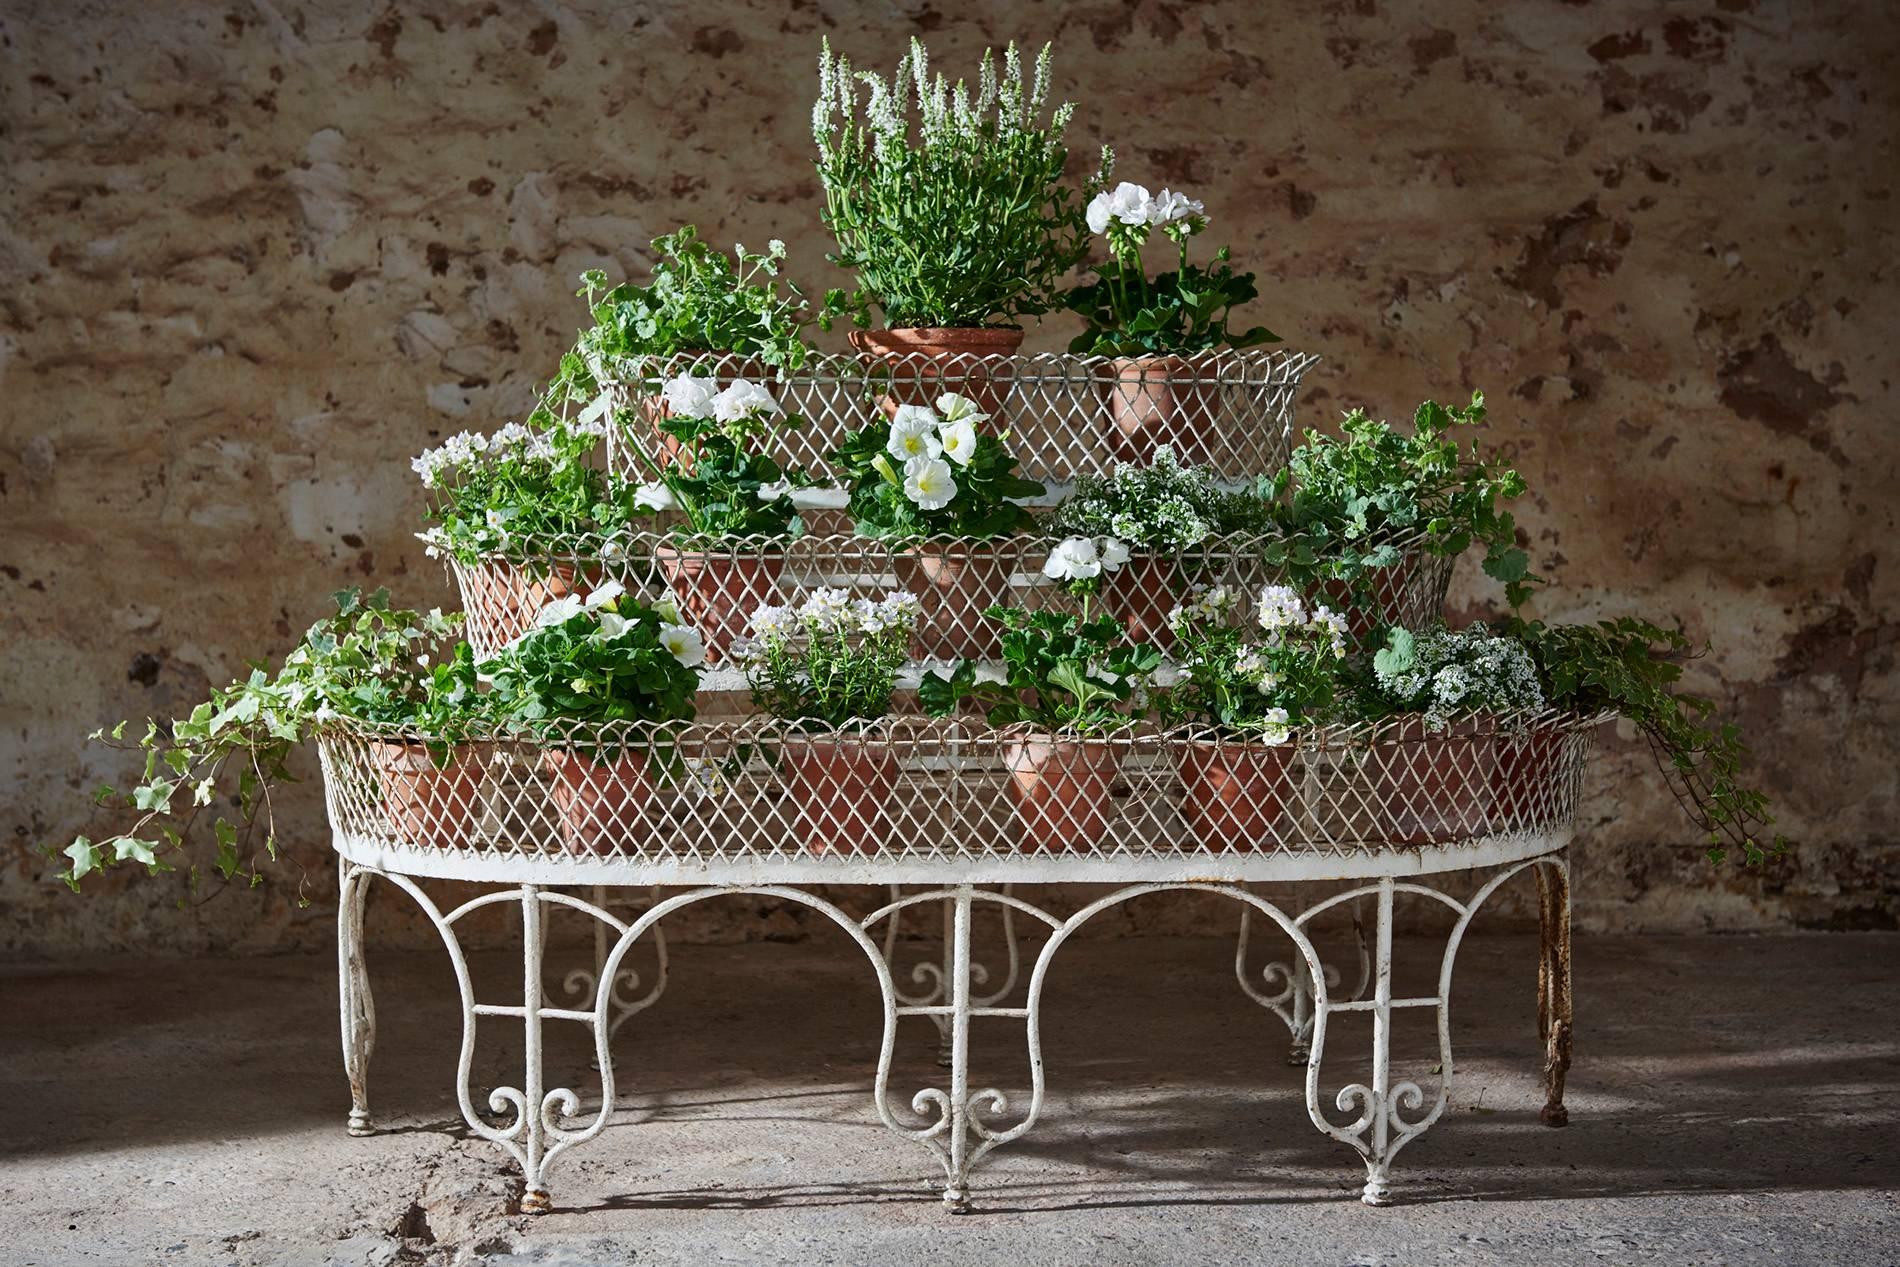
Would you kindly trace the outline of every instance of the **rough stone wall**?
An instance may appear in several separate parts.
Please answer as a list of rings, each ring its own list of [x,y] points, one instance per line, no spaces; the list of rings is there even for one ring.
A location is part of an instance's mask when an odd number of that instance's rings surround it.
[[[1325,358],[1302,399],[1301,421],[1317,425],[1351,402],[1401,416],[1422,396],[1489,392],[1494,440],[1514,453],[1536,491],[1521,512],[1538,565],[1562,584],[1537,602],[1546,616],[1675,615],[1718,648],[1694,674],[1758,738],[1761,776],[1800,852],[1757,874],[1710,869],[1642,750],[1624,735],[1596,769],[1577,856],[1584,927],[1892,926],[1900,910],[1896,796],[1894,327],[1896,41],[1884,4],[1660,3],[1011,3],[506,3],[0,3],[0,8],[0,776],[7,781],[0,945],[29,954],[102,947],[275,949],[323,942],[333,881],[316,787],[295,789],[280,813],[308,887],[187,895],[177,879],[102,882],[82,901],[51,885],[34,847],[91,826],[84,789],[127,770],[80,736],[124,714],[170,716],[254,657],[283,651],[341,583],[386,582],[415,604],[447,600],[445,582],[411,537],[420,502],[405,459],[448,431],[516,417],[583,316],[571,290],[584,267],[638,275],[649,238],[691,220],[717,241],[785,239],[809,284],[829,284],[806,124],[820,34],[863,64],[890,65],[903,35],[926,33],[939,67],[968,66],[986,42],[1055,39],[1058,92],[1079,101],[1077,150],[1113,141],[1123,177],[1192,190],[1264,286],[1258,317]],[[793,935],[791,915],[734,904],[683,930],[702,936]],[[1196,902],[1153,903],[1120,926],[1178,926],[1204,917]],[[1496,597],[1469,566],[1454,587],[1455,615],[1477,615]]]

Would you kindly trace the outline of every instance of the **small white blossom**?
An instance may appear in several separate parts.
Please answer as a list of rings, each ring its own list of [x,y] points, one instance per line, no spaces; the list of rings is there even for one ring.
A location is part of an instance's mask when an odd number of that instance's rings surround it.
[[[1165,188],[1152,200],[1146,221],[1153,226],[1160,227],[1177,221],[1193,219],[1205,220],[1205,211],[1203,203]]]
[[[771,393],[761,386],[742,378],[736,380],[713,399],[712,405],[715,419],[720,422],[731,422],[757,416],[782,414],[783,410]]]
[[[1290,738],[1289,713],[1285,708],[1275,707],[1266,709],[1258,735],[1259,742],[1274,746],[1285,744]]]
[[[753,613],[750,621],[751,629],[760,640],[779,639],[795,636],[798,631],[797,618],[790,607],[770,604],[761,604]]]
[[[1042,569],[1044,575],[1057,581],[1072,581],[1093,579],[1102,573],[1102,562],[1094,540],[1084,537],[1074,537],[1063,540],[1051,552]]]
[[[1132,553],[1125,541],[1112,537],[1105,537],[1096,542],[1103,570],[1111,572],[1116,571],[1128,563]]]
[[[948,464],[939,458],[928,459],[920,457],[907,461],[904,472],[904,492],[907,498],[923,510],[941,509],[956,497],[957,487]]]
[[[586,595],[585,606],[589,609],[596,609],[614,602],[626,593],[625,587],[617,580],[609,579]]]
[[[1260,628],[1271,635],[1280,635],[1285,631],[1307,625],[1308,617],[1304,603],[1299,593],[1290,587],[1270,584],[1262,588],[1257,601],[1256,621]]]
[[[702,419],[711,416],[714,401],[718,392],[717,381],[711,377],[682,374],[668,381],[664,388],[664,398],[668,410],[673,417]]]
[[[849,591],[839,587],[820,587],[812,591],[798,611],[799,619],[809,628],[822,632],[847,632],[854,626],[856,617]]]
[[[1148,223],[1153,198],[1145,187],[1129,182],[1120,182],[1114,190],[1098,193],[1085,211],[1090,231],[1099,235],[1106,231],[1111,221],[1118,221],[1123,224],[1138,226]]]

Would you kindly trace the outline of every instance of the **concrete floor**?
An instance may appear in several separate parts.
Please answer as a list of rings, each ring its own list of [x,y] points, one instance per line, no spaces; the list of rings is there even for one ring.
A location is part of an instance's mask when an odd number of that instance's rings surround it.
[[[1050,1099],[1040,1125],[978,1169],[976,1214],[947,1216],[931,1193],[932,1161],[876,1123],[868,1099],[877,1027],[873,986],[845,942],[680,948],[668,996],[617,1043],[624,1107],[604,1136],[571,1152],[551,1174],[556,1211],[535,1219],[509,1214],[520,1188],[498,1151],[464,1129],[451,1093],[457,1037],[450,976],[440,955],[383,954],[372,962],[382,1027],[371,1083],[380,1136],[350,1139],[335,1028],[334,962],[323,958],[13,966],[0,974],[0,1262],[15,1264],[769,1263],[1454,1263],[1881,1264],[1900,1262],[1900,935],[1842,934],[1755,938],[1603,938],[1579,943],[1577,1052],[1566,1131],[1539,1125],[1532,940],[1473,935],[1462,953],[1454,1004],[1458,1083],[1448,1115],[1403,1154],[1394,1172],[1399,1206],[1374,1211],[1355,1201],[1363,1167],[1308,1123],[1283,1028],[1240,995],[1228,969],[1231,941],[1158,939],[1071,943],[1052,975],[1045,1017]],[[998,1019],[977,1029],[975,1078],[1014,1091],[1027,1083],[1018,1024]],[[927,1021],[901,1030],[894,1090],[941,1084]],[[476,1086],[516,1080],[518,1032],[498,1023],[483,1032]],[[1325,1087],[1362,1077],[1366,1028],[1346,1023],[1329,1044]],[[1426,1079],[1436,1059],[1422,1014],[1394,1055],[1400,1075]],[[578,1027],[555,1027],[549,1082],[586,1077]],[[485,996],[503,1002],[519,961],[479,957]],[[1399,955],[1421,971],[1436,947],[1407,939]]]

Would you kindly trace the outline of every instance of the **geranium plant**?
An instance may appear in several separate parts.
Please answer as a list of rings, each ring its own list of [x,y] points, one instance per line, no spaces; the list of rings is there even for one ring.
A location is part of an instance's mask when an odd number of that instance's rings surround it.
[[[920,703],[934,716],[947,715],[967,698],[980,704],[991,726],[1026,725],[1039,733],[1079,736],[1099,735],[1131,721],[1131,703],[1141,698],[1150,674],[1162,663],[1158,650],[1126,642],[1121,624],[1109,616],[1092,618],[1056,611],[1032,611],[1000,606],[989,609],[984,616],[1003,625],[1000,675],[966,659],[947,675],[936,672],[925,674],[919,688]]]
[[[880,419],[846,436],[830,459],[847,483],[850,510],[859,535],[891,541],[914,541],[934,536],[988,539],[1011,535],[1031,527],[1034,516],[1016,500],[1045,493],[1043,484],[1014,475],[1016,462],[999,437],[981,429],[989,417],[965,396],[946,394],[936,400],[936,410],[917,404],[899,405],[890,421]]]
[[[1543,688],[1553,706],[1584,713],[1613,710],[1637,726],[1648,739],[1663,771],[1671,777],[1687,814],[1708,837],[1710,858],[1720,862],[1735,848],[1751,866],[1788,851],[1785,837],[1768,833],[1774,822],[1765,795],[1743,781],[1742,767],[1751,751],[1736,725],[1719,720],[1715,701],[1678,689],[1682,668],[1678,660],[1692,648],[1684,634],[1629,617],[1579,625],[1551,625],[1512,618],[1503,624],[1504,632],[1522,640],[1534,662]]]
[[[342,716],[415,727],[431,734],[430,757],[439,765],[447,760],[448,747],[488,718],[487,699],[477,691],[467,645],[457,645],[447,661],[432,665],[430,658],[452,639],[461,616],[390,608],[387,590],[337,592],[338,613],[314,624],[273,674],[260,665],[168,725],[149,720],[138,740],[126,742],[128,722],[91,735],[94,740],[144,753],[143,771],[131,790],[98,787],[93,801],[137,814],[129,828],[96,842],[83,834],[64,847],[66,882],[76,889],[84,876],[119,863],[137,862],[156,872],[174,869],[171,860],[186,851],[199,819],[210,811],[216,873],[228,880],[245,871],[251,884],[260,883],[259,854],[275,860],[277,836],[271,796],[274,786],[291,778],[285,764],[290,751],[328,717]],[[264,838],[254,845],[260,811]]]
[[[1180,680],[1160,696],[1160,712],[1170,722],[1192,719],[1208,723],[1235,737],[1270,745],[1285,744],[1297,725],[1325,719],[1331,711],[1346,650],[1345,619],[1322,604],[1308,605],[1298,592],[1285,586],[1265,585],[1254,603],[1253,631],[1236,621],[1240,596],[1228,586],[1203,587],[1170,614],[1169,622],[1177,641],[1172,655],[1180,668]]]
[[[527,558],[537,543],[623,527],[632,508],[623,491],[589,461],[604,431],[597,425],[554,420],[545,430],[514,422],[489,435],[465,431],[413,459],[411,464],[427,491],[426,517],[435,525],[430,534],[430,554],[446,551],[469,565],[491,552]]]
[[[1100,592],[1104,581],[1110,578],[1129,562],[1131,555],[1126,543],[1112,536],[1098,537],[1077,536],[1064,539],[1052,548],[1042,570],[1044,575],[1062,586],[1066,591],[1083,599],[1083,614],[1086,619],[1091,598]]]
[[[1236,273],[1229,263],[1229,247],[1219,247],[1206,268],[1189,263],[1188,242],[1208,227],[1203,203],[1164,188],[1157,196],[1138,184],[1123,182],[1110,191],[1096,193],[1085,212],[1088,229],[1105,238],[1112,258],[1095,269],[1097,280],[1069,291],[1064,305],[1082,316],[1087,326],[1069,345],[1072,352],[1120,357],[1195,354],[1224,347],[1243,348],[1278,340],[1278,336],[1262,325],[1234,331],[1229,322],[1233,309],[1258,297],[1253,273]],[[1176,247],[1176,270],[1148,278],[1140,253],[1156,229]]]
[[[1547,705],[1532,659],[1521,640],[1498,635],[1480,624],[1458,631],[1437,628],[1418,633],[1401,628],[1389,629],[1386,644],[1373,655],[1373,711],[1423,714],[1428,731],[1443,731],[1455,720],[1481,713],[1537,712]]]
[[[1464,443],[1464,432],[1481,424],[1485,415],[1483,393],[1474,393],[1470,406],[1460,409],[1428,400],[1418,407],[1408,436],[1356,409],[1344,417],[1341,439],[1313,432],[1291,453],[1287,465],[1266,483],[1265,493],[1280,500],[1275,512],[1288,538],[1270,553],[1270,561],[1284,564],[1297,583],[1336,580],[1357,588],[1371,571],[1396,565],[1402,557],[1401,544],[1412,544],[1428,553],[1455,558],[1476,543],[1485,547],[1484,572],[1505,585],[1508,600],[1515,609],[1538,580],[1530,571],[1528,554],[1517,544],[1515,518],[1501,504],[1523,494],[1525,481],[1507,462],[1482,455],[1476,442]]]
[[[1074,107],[1064,103],[1044,119],[1050,76],[1050,49],[1045,45],[1028,77],[1013,43],[1005,52],[1000,78],[986,51],[974,91],[930,74],[926,46],[914,39],[891,79],[855,70],[824,43],[820,58],[820,92],[811,117],[825,199],[823,218],[838,243],[832,261],[858,274],[857,321],[867,325],[866,304],[878,307],[889,327],[980,327],[1047,312],[1058,303],[1057,283],[1085,254],[1087,238],[1080,204],[1106,179],[1112,157],[1104,148],[1101,172],[1078,193],[1061,183],[1068,152],[1063,137]]]
[[[799,725],[817,723],[832,729],[884,716],[918,618],[920,602],[910,593],[892,592],[877,601],[852,598],[846,589],[818,588],[796,607],[764,605],[751,615],[752,640],[735,648],[735,656],[746,672],[754,704],[782,720]]]
[[[1084,474],[1078,478],[1074,492],[1056,510],[1049,520],[1051,531],[1067,535],[1115,538],[1134,550],[1163,552],[1184,552],[1219,534],[1260,530],[1270,525],[1269,505],[1257,496],[1221,490],[1210,467],[1180,464],[1171,445],[1156,446],[1149,465],[1117,461],[1108,475]]]
[[[741,377],[722,388],[714,378],[681,374],[665,384],[664,397],[670,414],[658,427],[680,443],[675,455],[648,452],[634,434],[632,448],[647,481],[636,490],[633,501],[644,512],[678,508],[685,520],[684,533],[699,537],[797,537],[805,527],[790,496],[791,487],[803,482],[802,472],[783,468],[764,449],[764,440],[777,430],[803,425],[799,417],[787,415],[768,389]]]

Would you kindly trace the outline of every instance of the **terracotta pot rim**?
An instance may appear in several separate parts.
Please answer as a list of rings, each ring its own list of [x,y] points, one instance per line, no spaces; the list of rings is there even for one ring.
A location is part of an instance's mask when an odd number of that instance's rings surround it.
[[[1274,744],[1236,739],[1196,738],[1184,741],[1183,747],[1191,750],[1216,749],[1255,752],[1265,752],[1284,753],[1290,756],[1299,755],[1299,745],[1293,742]]]
[[[652,546],[656,557],[676,559],[698,559],[717,558],[734,562],[751,561],[783,561],[790,551],[785,547],[748,548],[742,551],[732,552],[712,546],[697,548],[687,545],[663,541]],[[735,540],[749,540],[749,538],[731,538]],[[796,538],[784,538],[788,543]]]
[[[1016,326],[898,326],[872,330],[851,330],[847,338],[858,350],[893,351],[891,344],[912,346],[962,342],[1007,346],[1020,345],[1026,335],[1025,328]]]

